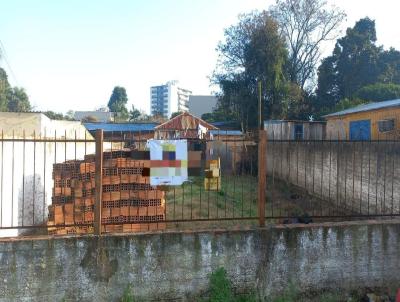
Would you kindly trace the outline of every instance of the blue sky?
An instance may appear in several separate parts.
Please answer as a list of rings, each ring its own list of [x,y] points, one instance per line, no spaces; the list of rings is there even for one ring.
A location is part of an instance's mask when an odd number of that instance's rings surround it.
[[[117,85],[124,86],[127,90],[129,103],[147,111],[149,106],[149,86],[163,83],[169,80],[179,80],[184,87],[192,90],[194,94],[210,94],[215,88],[209,86],[208,76],[213,72],[217,58],[215,48],[219,40],[223,39],[223,29],[236,22],[238,13],[267,8],[274,1],[260,0],[145,0],[141,1],[125,0],[102,1],[98,0],[39,0],[35,1],[3,0],[1,4],[0,17],[0,39],[5,48],[7,57],[15,76],[13,77],[4,59],[0,61],[0,65],[7,70],[11,84],[25,87],[36,110],[49,110],[66,112],[68,110],[90,110],[106,105],[113,87]],[[343,27],[352,26],[356,20],[367,15],[377,20],[378,43],[400,49],[400,30],[398,26],[397,15],[400,5],[394,0],[367,1],[357,0],[334,0],[330,1],[346,10],[348,17]],[[328,55],[334,43],[327,43],[323,48]]]

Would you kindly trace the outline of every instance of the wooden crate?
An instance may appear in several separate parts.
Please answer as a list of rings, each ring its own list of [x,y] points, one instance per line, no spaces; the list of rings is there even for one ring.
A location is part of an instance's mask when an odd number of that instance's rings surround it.
[[[219,191],[221,188],[221,178],[219,177],[215,178],[205,178],[204,181],[205,190],[208,191]]]

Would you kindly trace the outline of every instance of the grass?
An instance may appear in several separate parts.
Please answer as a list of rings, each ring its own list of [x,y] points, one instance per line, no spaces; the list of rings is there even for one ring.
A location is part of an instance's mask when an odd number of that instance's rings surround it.
[[[257,189],[257,178],[249,176],[230,176],[221,178],[221,187],[220,191],[206,191],[204,188],[204,178],[200,177],[191,177],[189,182],[177,187],[172,187],[167,191],[166,198],[166,207],[167,205],[166,216],[167,220],[182,220],[205,219],[217,219],[232,218],[253,217],[257,217],[257,203],[256,199]],[[221,223],[218,224],[233,224],[227,222]],[[216,222],[209,222],[210,225]]]
[[[130,286],[128,286],[124,291],[123,295],[120,301],[121,302],[135,302],[134,296],[133,295],[132,290]]]
[[[193,221],[189,224],[191,228],[211,227],[256,226],[258,214],[257,207],[257,190],[258,184],[257,177],[246,175],[235,175],[221,176],[221,189],[218,191],[205,191],[204,186],[204,177],[190,177],[190,181],[180,186],[165,188],[168,190],[166,196],[166,216],[167,220],[215,220],[213,221]],[[337,208],[332,204],[309,194],[305,190],[276,179],[272,180],[270,178],[267,184],[266,205],[266,215],[276,217],[306,217],[314,214],[325,215],[337,213]],[[176,228],[180,229],[189,227],[184,223],[177,222],[168,224],[168,228]],[[282,219],[274,218],[267,221],[271,223],[281,223]],[[254,218],[251,220],[223,220],[228,218]]]
[[[251,294],[247,295],[235,295],[233,291],[232,285],[230,280],[228,279],[226,270],[224,268],[220,268],[215,271],[209,276],[209,298],[203,302],[255,302],[256,300],[255,295]]]
[[[206,294],[207,298],[200,299],[194,301],[209,302],[254,302],[259,301],[254,292],[249,294],[239,294],[235,293],[232,283],[228,278],[226,270],[221,267],[216,270],[209,275],[209,285]],[[319,293],[301,293],[298,288],[291,283],[290,282],[286,290],[281,295],[266,299],[267,302],[353,302],[360,301],[359,297],[356,298],[352,296],[346,296],[342,293],[325,292]],[[122,298],[118,301],[123,302],[134,302],[136,301],[133,295],[131,286],[128,286],[124,291]]]

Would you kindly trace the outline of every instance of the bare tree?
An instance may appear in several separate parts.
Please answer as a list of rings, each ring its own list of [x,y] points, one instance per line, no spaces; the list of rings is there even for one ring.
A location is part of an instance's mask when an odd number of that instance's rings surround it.
[[[345,19],[346,15],[343,10],[333,6],[328,8],[326,0],[276,0],[276,5],[270,7],[270,13],[277,21],[280,26],[281,33],[286,41],[289,53],[289,62],[288,71],[291,81],[297,83],[302,89],[314,78],[316,67],[320,59],[320,47],[322,42],[335,39],[339,33],[338,28],[341,22]]]

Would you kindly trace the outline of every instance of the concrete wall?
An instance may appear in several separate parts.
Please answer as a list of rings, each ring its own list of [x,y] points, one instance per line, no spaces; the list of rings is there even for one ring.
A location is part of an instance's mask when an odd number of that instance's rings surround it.
[[[332,142],[328,141],[314,142],[276,142],[268,141],[267,146],[267,168],[268,176],[284,180],[307,190],[307,192],[329,201],[338,206],[338,208],[365,214],[383,214],[400,213],[400,176],[398,172],[400,168],[400,142]]]
[[[41,224],[47,220],[48,211],[47,206],[51,204],[52,191],[54,183],[52,178],[53,164],[62,162],[66,160],[83,159],[84,155],[94,153],[95,143],[87,143],[63,142],[62,139],[93,139],[89,132],[78,122],[49,120],[45,115],[38,113],[10,113],[0,113],[0,131],[3,131],[4,138],[9,140],[0,142],[0,228],[36,225]],[[0,237],[13,236],[24,233],[27,229],[1,229]],[[61,142],[39,142],[40,139],[53,139],[57,138]],[[24,137],[30,141],[23,142]]]
[[[254,290],[261,300],[284,291],[291,281],[299,290],[319,292],[329,290],[349,291],[366,288],[382,287],[395,290],[400,283],[400,225],[393,221],[384,223],[372,222],[306,226],[272,227],[267,229],[186,233],[164,233],[129,235],[108,235],[100,238],[96,236],[13,240],[0,242],[0,301],[119,301],[125,289],[130,285],[138,301],[194,301],[195,297],[207,295],[208,275],[217,268],[224,267],[232,280],[236,292],[248,292]]]

